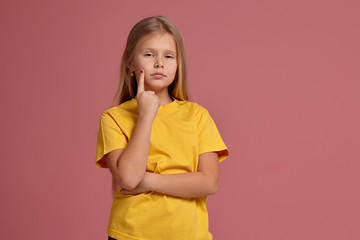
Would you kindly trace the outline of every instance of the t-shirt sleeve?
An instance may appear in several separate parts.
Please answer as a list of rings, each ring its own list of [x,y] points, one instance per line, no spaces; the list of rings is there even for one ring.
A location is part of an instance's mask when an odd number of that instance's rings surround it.
[[[96,155],[96,161],[95,163],[97,167],[106,168],[108,167],[106,161],[105,155],[113,150],[118,149],[125,148],[127,144],[127,139],[120,127],[112,116],[109,113],[105,112],[101,115],[100,121],[100,125],[98,135]]]
[[[209,113],[205,108],[200,113],[198,117],[198,128],[199,150],[199,154],[210,152],[217,152],[219,156],[219,162],[223,161],[223,160],[229,156],[229,152],[221,137],[219,132],[214,122]]]

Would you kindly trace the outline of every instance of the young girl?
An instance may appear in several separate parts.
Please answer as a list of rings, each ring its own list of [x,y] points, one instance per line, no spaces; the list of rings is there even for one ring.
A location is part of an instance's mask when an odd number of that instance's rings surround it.
[[[176,26],[165,17],[150,17],[138,22],[130,32],[122,59],[119,88],[114,101],[119,101],[119,105],[106,110],[101,116],[97,147],[96,166],[110,169],[112,176],[120,187],[115,193],[107,231],[109,239],[128,240],[209,240],[213,237],[208,231],[208,214],[206,208],[206,196],[216,192],[219,178],[219,162],[228,157],[228,151],[214,123],[207,110],[195,103],[187,101],[185,51],[182,37]]]

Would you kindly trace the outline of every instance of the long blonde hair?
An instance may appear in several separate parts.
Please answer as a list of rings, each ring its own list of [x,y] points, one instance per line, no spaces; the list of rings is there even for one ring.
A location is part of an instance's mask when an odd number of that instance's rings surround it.
[[[135,49],[139,41],[145,36],[152,33],[160,33],[164,32],[172,35],[176,43],[177,57],[177,62],[178,66],[174,81],[172,83],[168,88],[169,94],[171,98],[181,100],[188,100],[188,96],[186,84],[186,66],[184,42],[181,33],[174,23],[173,23],[168,19],[162,16],[158,16],[154,17],[148,17],[138,22],[132,29],[129,34],[121,62],[119,86],[113,101],[112,106],[125,102],[136,96],[137,90],[137,84],[135,76],[131,76],[129,66],[134,56]]]

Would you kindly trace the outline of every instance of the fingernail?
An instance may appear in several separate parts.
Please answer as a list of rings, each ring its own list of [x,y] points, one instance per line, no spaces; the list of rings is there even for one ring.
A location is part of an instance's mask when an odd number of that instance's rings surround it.
[[[140,73],[143,73],[145,71],[141,70]]]

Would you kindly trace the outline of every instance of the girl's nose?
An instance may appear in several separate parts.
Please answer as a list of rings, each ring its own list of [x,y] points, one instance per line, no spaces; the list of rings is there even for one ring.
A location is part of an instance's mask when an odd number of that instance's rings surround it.
[[[163,61],[159,58],[157,58],[155,62],[155,63],[154,67],[157,68],[163,68],[164,66]]]

